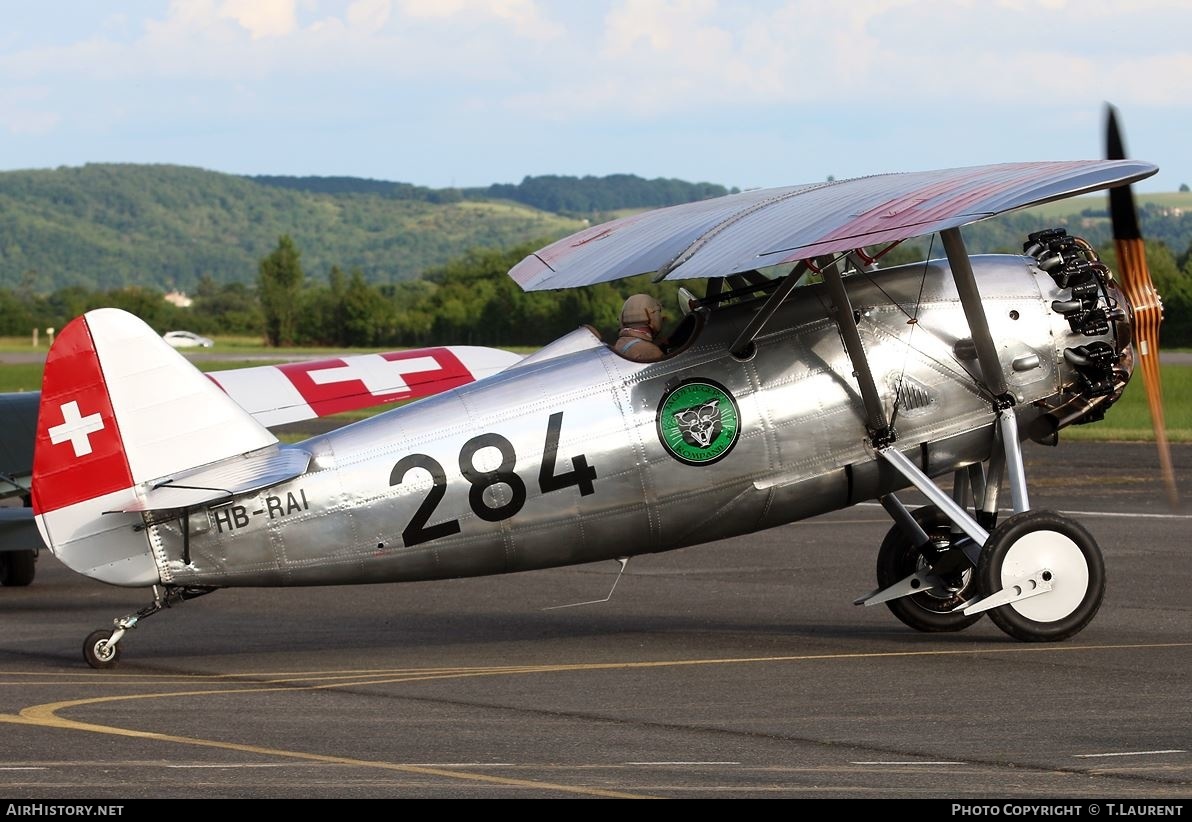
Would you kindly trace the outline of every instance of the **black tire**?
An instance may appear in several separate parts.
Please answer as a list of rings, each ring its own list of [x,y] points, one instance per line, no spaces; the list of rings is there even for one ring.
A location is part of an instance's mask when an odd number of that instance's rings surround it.
[[[964,603],[975,599],[977,588],[975,572],[969,571],[962,577],[963,586],[945,596],[937,592],[925,592],[890,600],[885,603],[891,612],[904,624],[916,630],[931,633],[960,631],[980,620],[982,614],[968,615],[952,610]],[[879,591],[928,566],[921,553],[899,526],[895,524],[886,535],[879,550],[876,570]],[[940,509],[932,504],[913,511],[913,516],[932,540],[944,544],[949,538],[950,522]]]
[[[113,634],[113,630],[98,630],[88,636],[83,647],[83,654],[85,659],[90,666],[97,669],[106,669],[115,667],[118,663],[121,651],[120,643],[109,647],[108,642]]]
[[[36,552],[32,550],[23,550],[21,551],[12,551],[0,552],[0,585],[18,587],[29,586],[35,578],[35,572]]]
[[[989,614],[994,623],[1011,637],[1028,642],[1062,641],[1080,632],[1095,617],[1103,599],[1105,584],[1104,562],[1098,544],[1088,531],[1076,521],[1052,511],[1038,510],[1013,515],[994,529],[980,556],[977,575],[982,592],[987,595],[998,592],[1018,578],[1043,570],[1053,573],[1051,591],[990,610]]]

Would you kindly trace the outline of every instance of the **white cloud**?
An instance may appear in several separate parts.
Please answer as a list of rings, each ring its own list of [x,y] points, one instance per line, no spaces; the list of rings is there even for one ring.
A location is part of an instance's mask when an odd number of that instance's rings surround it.
[[[254,78],[296,82],[310,78],[364,85],[413,80],[460,108],[514,109],[541,119],[696,116],[710,108],[773,107],[810,104],[826,107],[1021,100],[1026,109],[1059,92],[1068,104],[1094,103],[1109,96],[1156,105],[1192,105],[1191,50],[1182,33],[1192,29],[1192,4],[1170,0],[912,0],[752,0],[622,0],[600,4],[537,0],[173,0],[163,16],[88,37],[67,46],[40,47],[0,55],[0,71],[15,77],[72,77],[174,81],[200,85],[209,80],[252,85]]]
[[[285,36],[294,32],[297,27],[295,4],[294,0],[224,0],[218,13],[221,18],[231,18],[248,31],[254,40],[264,38]]]
[[[1192,76],[1192,53],[1151,55],[1139,58],[1119,57],[1105,74],[1101,86],[1105,91],[1106,100],[1132,100],[1139,104],[1156,107],[1189,105],[1189,80]]]
[[[358,0],[349,6],[346,16],[349,25],[353,28],[373,32],[378,31],[384,27],[390,17],[391,9],[390,0]]]
[[[716,8],[715,0],[628,0],[609,13],[605,20],[605,54],[614,58],[631,54],[640,49],[662,54],[673,55],[685,52],[697,46],[702,38],[725,33],[705,21]]]
[[[594,53],[577,44],[544,80],[511,95],[511,104],[562,119],[630,112],[640,117],[659,118],[726,107],[778,107],[812,103],[827,108],[850,106],[929,106],[928,111],[953,102],[1021,102],[1025,111],[1037,110],[1045,118],[1047,106],[1096,105],[1107,96],[1164,105],[1192,105],[1192,84],[1186,82],[1192,50],[1182,32],[1192,30],[1192,5],[1171,0],[1081,0],[999,0],[851,0],[845,3],[810,0],[741,3],[712,0],[620,0],[605,15],[599,47]]]
[[[93,25],[0,43],[0,74],[10,84],[41,85],[52,91],[40,100],[8,101],[0,125],[7,133],[55,130],[64,138],[104,130],[131,141],[156,128],[209,129],[245,146],[262,135],[237,131],[248,124],[266,133],[274,123],[296,139],[309,132],[362,134],[368,128],[390,147],[399,139],[430,155],[449,133],[483,146],[486,157],[537,143],[539,155],[557,143],[602,134],[605,145],[620,139],[607,164],[616,168],[641,140],[633,129],[646,125],[663,145],[698,144],[699,165],[710,161],[711,145],[730,134],[765,142],[767,128],[778,147],[795,133],[804,145],[830,151],[849,141],[893,146],[899,136],[933,143],[945,123],[960,135],[951,142],[968,146],[965,116],[998,109],[998,119],[984,128],[1032,141],[1040,132],[1068,127],[1079,112],[1097,111],[1102,100],[1185,116],[1192,103],[1191,3],[1164,0],[507,0],[174,0],[146,19],[126,10]],[[558,153],[593,156],[602,149],[578,144]]]
[[[507,24],[520,36],[536,40],[547,40],[556,38],[564,32],[563,26],[547,18],[541,10],[540,5],[536,0],[397,0],[403,15],[416,20],[438,19],[442,20],[463,17],[475,20],[494,19]]]

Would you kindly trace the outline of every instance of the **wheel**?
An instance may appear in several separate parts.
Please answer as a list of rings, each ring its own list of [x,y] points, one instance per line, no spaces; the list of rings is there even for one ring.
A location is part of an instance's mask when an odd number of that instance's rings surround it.
[[[1040,571],[1050,575],[1052,589],[1042,594],[992,609],[989,614],[994,623],[1008,635],[1023,641],[1060,641],[1074,636],[1093,619],[1103,599],[1105,576],[1102,554],[1094,538],[1077,522],[1053,511],[1039,510],[1014,514],[995,529],[980,554],[977,572],[980,587],[984,594],[994,594],[1022,578]]]
[[[36,552],[31,550],[0,552],[0,584],[7,586],[29,586],[34,579],[35,573]]]
[[[113,633],[113,630],[97,630],[89,635],[85,641],[83,648],[84,657],[90,666],[97,669],[102,669],[115,667],[119,661],[121,650],[119,643],[110,646],[109,641]]]
[[[951,632],[963,630],[979,620],[983,614],[967,615],[952,610],[974,598],[976,593],[975,575],[967,558],[954,556],[953,549],[940,555],[940,559],[959,560],[958,566],[965,570],[947,574],[953,584],[948,591],[931,590],[885,602],[891,612],[907,626],[923,632]],[[876,570],[879,589],[883,589],[916,572],[931,567],[901,528],[896,523],[886,535],[879,550]],[[944,548],[949,544],[950,521],[935,505],[928,505],[913,512],[914,518],[925,530],[935,545]]]

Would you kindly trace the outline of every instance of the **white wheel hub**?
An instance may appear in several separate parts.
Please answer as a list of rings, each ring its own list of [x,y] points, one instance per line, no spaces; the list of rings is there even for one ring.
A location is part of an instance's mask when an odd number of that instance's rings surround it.
[[[1089,571],[1087,561],[1079,546],[1069,537],[1056,531],[1038,530],[1027,534],[1017,540],[1007,549],[1001,568],[1001,584],[1005,589],[1042,571],[1050,572],[1052,589],[1041,595],[1015,601],[1009,606],[1026,618],[1038,622],[1054,622],[1065,618],[1079,607],[1087,592],[1089,584]]]

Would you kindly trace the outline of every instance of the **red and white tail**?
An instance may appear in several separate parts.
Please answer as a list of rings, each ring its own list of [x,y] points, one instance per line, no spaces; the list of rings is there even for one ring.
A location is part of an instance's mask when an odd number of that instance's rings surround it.
[[[156,556],[140,513],[120,513],[136,503],[146,483],[277,443],[276,439],[141,320],[119,309],[98,309],[70,322],[57,337],[46,360],[35,448],[32,491],[34,510],[44,542],[59,559],[76,571],[117,585],[142,586],[158,583],[164,557]]]

